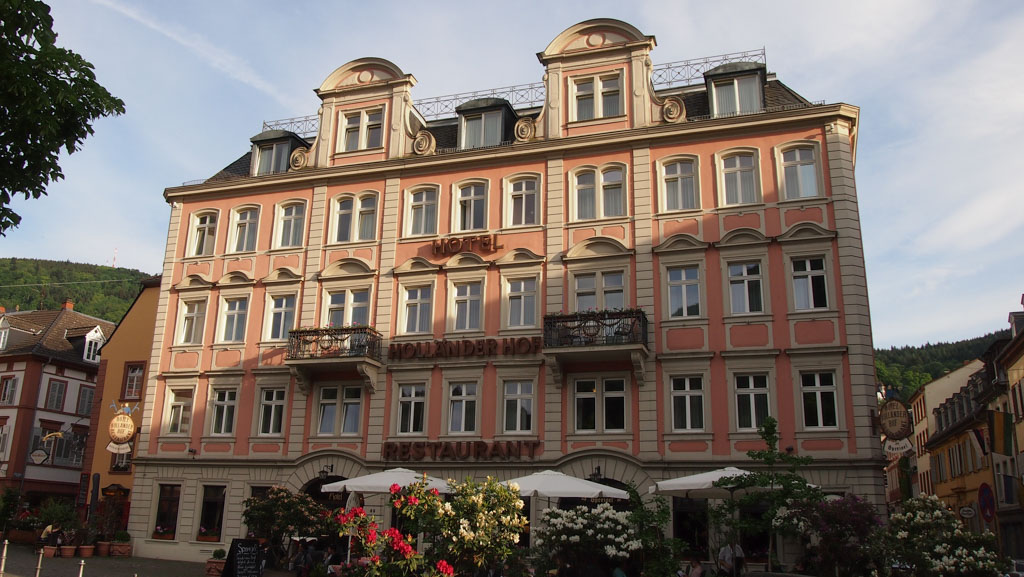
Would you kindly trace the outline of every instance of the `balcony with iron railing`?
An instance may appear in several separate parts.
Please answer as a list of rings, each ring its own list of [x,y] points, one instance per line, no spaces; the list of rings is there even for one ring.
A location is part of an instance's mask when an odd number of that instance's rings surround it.
[[[629,361],[640,383],[643,378],[644,362],[649,355],[648,338],[648,320],[644,311],[637,309],[621,310],[601,310],[564,314],[546,315],[544,319],[544,355],[550,358],[556,381],[561,382],[561,373],[566,363],[579,363],[607,361]]]
[[[296,376],[300,387],[307,389],[318,372],[334,372],[352,370],[359,374],[369,388],[374,388],[377,372],[382,366],[382,335],[372,327],[363,326],[298,329],[290,331],[285,362]]]

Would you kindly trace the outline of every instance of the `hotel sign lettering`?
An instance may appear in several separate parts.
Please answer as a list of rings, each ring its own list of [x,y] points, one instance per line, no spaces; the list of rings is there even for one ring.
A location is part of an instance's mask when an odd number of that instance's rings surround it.
[[[487,234],[474,236],[436,239],[432,241],[432,250],[434,255],[451,255],[466,251],[478,250],[484,252],[491,252],[505,247],[499,243],[497,234]]]
[[[393,342],[389,345],[388,356],[391,360],[406,359],[473,357],[503,355],[526,355],[540,353],[543,345],[541,337],[511,337],[499,339],[490,338],[471,340],[446,340],[411,342]]]
[[[380,457],[385,461],[417,461],[428,459],[439,461],[476,460],[494,460],[533,459],[541,445],[541,441],[426,441],[422,442],[383,442]]]

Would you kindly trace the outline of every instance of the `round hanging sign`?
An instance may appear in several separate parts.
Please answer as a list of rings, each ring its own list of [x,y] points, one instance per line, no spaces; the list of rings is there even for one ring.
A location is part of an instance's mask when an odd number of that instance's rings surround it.
[[[897,440],[904,439],[910,437],[912,433],[912,425],[909,411],[904,403],[896,400],[888,400],[879,408],[879,421],[882,431],[888,439]]]
[[[110,421],[109,428],[109,434],[113,442],[121,444],[126,443],[132,439],[136,431],[135,423],[129,415],[123,413],[119,413]]]

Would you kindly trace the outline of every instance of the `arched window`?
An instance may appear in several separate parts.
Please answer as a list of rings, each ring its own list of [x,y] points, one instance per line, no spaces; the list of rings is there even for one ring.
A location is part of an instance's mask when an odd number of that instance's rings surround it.
[[[482,182],[475,182],[459,186],[458,191],[457,214],[458,231],[482,230],[487,228],[486,184]]]
[[[286,204],[280,206],[279,227],[279,247],[301,247],[303,243],[303,233],[304,227],[305,207],[304,203],[298,202]]]
[[[539,216],[539,179],[533,175],[512,177],[507,183],[506,212],[506,226],[510,227],[535,225],[540,223]]]
[[[215,211],[196,213],[193,217],[193,239],[192,256],[209,256],[214,254],[216,240],[217,214]]]
[[[235,217],[233,247],[234,252],[242,252],[253,251],[256,249],[259,215],[259,208],[255,207],[243,207],[235,210],[234,217]]]
[[[375,240],[376,220],[376,194],[365,194],[359,197],[353,196],[342,196],[335,201],[335,234],[334,238],[335,242],[349,242]]]
[[[695,158],[684,157],[682,158],[669,158],[660,163],[662,202],[662,211],[670,211],[693,210],[700,208],[700,201],[697,162]]]
[[[759,172],[759,156],[756,150],[752,149],[728,151],[717,156],[718,167],[721,175],[719,184],[720,188],[720,202],[725,206],[743,204],[752,204],[762,202]]]
[[[798,146],[782,151],[782,165],[784,198],[788,200],[801,198],[816,197],[821,195],[818,185],[818,172],[815,148],[810,146]]]
[[[437,234],[438,194],[438,190],[435,186],[409,191],[407,214],[407,231],[410,236],[428,235]]]
[[[616,217],[626,215],[626,194],[624,186],[624,169],[618,166],[611,166],[600,170],[587,168],[576,172],[573,179],[574,188],[575,220],[584,220]]]

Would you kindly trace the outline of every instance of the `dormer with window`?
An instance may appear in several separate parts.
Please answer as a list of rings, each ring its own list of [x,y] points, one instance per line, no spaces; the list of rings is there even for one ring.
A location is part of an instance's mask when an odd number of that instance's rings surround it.
[[[512,140],[512,129],[517,118],[516,114],[512,108],[506,100],[495,98],[483,98],[469,101],[455,108],[459,118],[459,140],[460,148],[465,149],[495,146]]]
[[[756,113],[764,110],[764,87],[766,80],[766,70],[764,64],[749,62],[733,62],[713,68],[704,74],[712,117],[724,117]]]
[[[7,319],[3,317],[0,317],[0,351],[6,350],[9,340],[10,328]]]
[[[250,138],[253,145],[251,173],[254,177],[287,172],[289,168],[289,160],[293,151],[307,146],[307,142],[292,132],[280,130],[269,130]]]
[[[100,350],[107,340],[99,326],[86,326],[66,329],[65,338],[73,345],[76,350],[81,352],[83,360],[92,363],[100,363]]]

